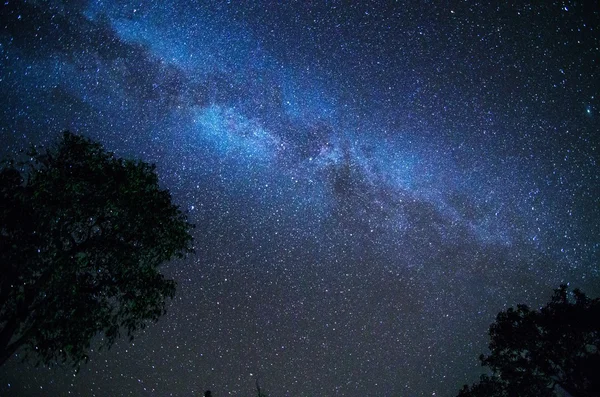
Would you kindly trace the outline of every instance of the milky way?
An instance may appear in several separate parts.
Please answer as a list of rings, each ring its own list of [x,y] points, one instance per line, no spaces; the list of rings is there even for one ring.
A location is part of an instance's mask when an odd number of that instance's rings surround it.
[[[600,12],[597,5],[563,2],[516,6],[478,3],[356,2],[252,2],[6,1],[0,8],[0,82],[2,157],[32,144],[51,144],[66,128],[99,141],[115,154],[156,163],[161,181],[195,224],[195,254],[183,261],[166,264],[163,271],[178,282],[178,292],[166,315],[130,343],[120,342],[109,351],[91,352],[89,363],[75,376],[70,368],[35,368],[14,358],[0,369],[0,395],[198,395],[210,388],[215,396],[252,394],[256,378],[271,396],[451,396],[482,372],[476,357],[487,348],[486,331],[498,311],[519,303],[541,306],[560,283],[569,283],[596,297],[600,293],[598,263],[600,224],[599,142]]]

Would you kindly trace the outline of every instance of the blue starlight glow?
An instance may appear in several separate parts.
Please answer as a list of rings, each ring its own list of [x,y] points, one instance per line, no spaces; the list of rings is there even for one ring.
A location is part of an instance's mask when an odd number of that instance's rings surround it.
[[[481,373],[476,357],[486,349],[486,329],[498,311],[516,303],[541,304],[558,284],[567,281],[593,295],[598,295],[598,236],[600,232],[597,95],[599,37],[579,3],[531,5],[489,7],[478,4],[434,5],[321,2],[202,2],[54,1],[44,2],[4,2],[0,43],[0,82],[3,155],[16,152],[30,143],[51,143],[64,128],[94,138],[119,155],[156,162],[162,182],[194,222],[197,256],[165,266],[165,273],[179,282],[178,294],[162,321],[144,331],[132,346],[123,341],[107,352],[92,352],[90,363],[75,377],[63,370],[35,369],[13,360],[0,370],[0,394],[33,395],[42,390],[50,395],[190,395],[210,388],[215,396],[251,394],[256,376],[271,396],[346,395],[450,396]]]

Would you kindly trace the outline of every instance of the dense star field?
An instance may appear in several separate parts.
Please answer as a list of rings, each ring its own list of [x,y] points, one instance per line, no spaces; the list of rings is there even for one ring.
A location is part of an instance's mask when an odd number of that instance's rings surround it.
[[[270,396],[451,396],[482,373],[477,357],[487,346],[487,328],[499,311],[521,302],[539,308],[561,282],[580,288],[593,298],[599,295],[600,192],[599,169],[600,8],[596,2],[546,1],[513,5],[504,2],[252,1],[6,1],[0,7],[0,154],[5,157],[32,143],[51,144],[65,128],[96,140],[118,155],[156,163],[161,181],[193,221],[196,255],[164,266],[164,273],[178,282],[178,291],[165,316],[129,344],[123,339],[110,350],[90,353],[90,362],[76,375],[71,368],[37,368],[13,358],[0,371],[0,394],[10,396],[69,395],[120,395],[193,396],[211,388],[214,397],[252,395],[256,378]]]

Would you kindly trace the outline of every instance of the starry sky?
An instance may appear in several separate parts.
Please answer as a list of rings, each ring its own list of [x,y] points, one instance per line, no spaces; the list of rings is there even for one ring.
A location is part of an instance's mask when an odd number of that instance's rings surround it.
[[[599,144],[600,138],[600,8],[595,1],[494,2],[478,1],[190,1],[72,0],[26,1],[6,0],[0,7],[0,153],[4,158],[31,143],[50,144],[66,129],[92,138],[120,156],[156,163],[161,182],[193,222],[196,254],[163,267],[164,273],[178,282],[178,291],[165,316],[131,343],[119,342],[109,351],[92,351],[90,361],[76,376],[71,368],[35,368],[14,358],[0,369],[0,394],[9,396],[74,395],[196,396],[210,388],[215,396],[251,396],[256,378],[270,396],[451,396],[482,373],[477,357],[487,346],[487,328],[499,311],[518,303],[542,306],[561,282],[582,288],[590,296],[600,296],[599,252],[600,218]]]

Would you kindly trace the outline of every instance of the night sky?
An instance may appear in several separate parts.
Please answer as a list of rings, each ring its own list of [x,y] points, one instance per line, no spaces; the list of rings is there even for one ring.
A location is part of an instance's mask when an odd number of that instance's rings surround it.
[[[178,281],[178,291],[165,316],[128,344],[124,339],[110,350],[90,353],[90,362],[75,376],[72,368],[36,368],[13,357],[0,371],[0,394],[9,396],[76,395],[196,396],[210,388],[215,396],[251,396],[257,376],[264,391],[274,396],[452,396],[482,373],[477,356],[487,347],[487,329],[499,311],[518,303],[542,306],[561,282],[582,288],[589,296],[600,296],[599,249],[600,237],[600,8],[596,1],[497,2],[271,1],[6,1],[0,7],[0,155],[5,156],[34,143],[51,144],[66,129],[92,138],[120,156],[156,163],[161,182],[193,222],[196,253],[182,261],[165,264],[163,272]]]

